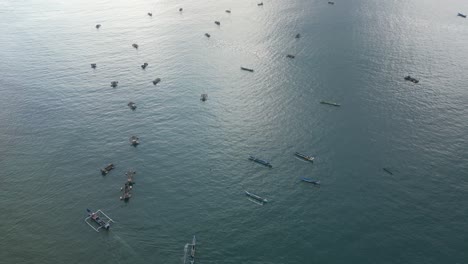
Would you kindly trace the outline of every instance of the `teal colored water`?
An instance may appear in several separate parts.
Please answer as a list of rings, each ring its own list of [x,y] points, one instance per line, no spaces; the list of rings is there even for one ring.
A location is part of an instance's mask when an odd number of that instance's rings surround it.
[[[0,212],[0,263],[182,263],[183,247],[197,234],[197,263],[467,263],[468,172],[468,45],[468,20],[456,16],[457,12],[468,13],[468,3],[460,0],[444,1],[429,0],[393,1],[347,0],[328,5],[326,1],[308,0],[286,1],[272,0],[259,7],[256,1],[213,0],[195,1],[28,0],[24,1],[0,1],[0,96],[3,105],[0,114]],[[84,223],[86,208],[103,210],[116,221],[109,232],[96,233]],[[137,171],[132,199],[127,203],[119,201],[120,189],[126,179],[124,173],[131,168]],[[243,190],[250,191],[270,200],[263,207],[248,200]],[[250,154],[271,161],[273,169],[246,160]],[[294,157],[295,150],[317,157],[313,164]],[[99,169],[112,161],[117,167],[106,176],[100,176]],[[300,181],[300,176],[321,180],[319,188]],[[128,138],[137,134],[142,144],[131,148]],[[320,100],[340,102],[341,108],[319,104]],[[421,80],[415,85],[402,79],[408,74]],[[135,112],[126,107],[129,100],[138,104]],[[240,65],[255,69],[254,74],[240,70]],[[207,102],[198,100],[203,92],[209,95]],[[163,80],[156,87],[150,82],[158,77]],[[116,89],[109,87],[113,80],[120,82]],[[139,66],[145,62],[150,64],[145,71]],[[97,63],[97,69],[91,69],[90,63]],[[381,170],[389,167],[393,175]],[[294,53],[295,60],[284,57]]]

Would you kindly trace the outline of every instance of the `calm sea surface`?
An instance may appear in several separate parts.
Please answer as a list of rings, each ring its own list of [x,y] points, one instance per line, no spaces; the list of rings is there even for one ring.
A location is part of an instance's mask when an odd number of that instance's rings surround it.
[[[305,263],[468,263],[468,20],[456,16],[458,12],[468,13],[468,2],[460,0],[340,0],[329,6],[325,0],[265,0],[262,8],[253,0],[162,0],[158,1],[66,0],[0,0],[0,169],[0,264],[32,263],[141,263],[182,264],[183,247],[196,233],[198,242],[196,263],[300,264]],[[109,232],[97,233],[84,223],[86,208],[103,210],[116,221]],[[127,203],[118,200],[129,169],[137,170],[132,199]],[[248,200],[243,190],[251,191],[270,200],[263,207]],[[246,160],[250,154],[269,160],[273,169]],[[313,164],[294,158],[295,150],[317,157]],[[112,161],[117,169],[101,177],[99,169]],[[322,181],[320,189],[300,181],[301,176]],[[131,148],[128,138],[137,134],[142,144]],[[341,103],[341,108],[319,104],[321,99]],[[421,80],[415,85],[402,79],[409,74]],[[135,112],[126,107],[129,100],[138,104]],[[240,65],[255,69],[255,73],[240,71]],[[201,93],[209,94],[208,102],[199,101]],[[151,81],[158,77],[163,80],[155,87]],[[116,89],[109,87],[113,80],[120,82]],[[145,62],[150,64],[145,71],[139,66]],[[294,54],[296,59],[286,59],[285,54]],[[97,63],[97,69],[91,69],[90,63]],[[381,170],[389,167],[393,175]]]

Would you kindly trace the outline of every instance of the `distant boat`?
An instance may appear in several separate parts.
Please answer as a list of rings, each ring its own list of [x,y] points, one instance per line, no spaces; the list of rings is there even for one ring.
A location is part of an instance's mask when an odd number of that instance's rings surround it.
[[[208,94],[201,94],[201,96],[200,100],[204,102],[205,101],[207,100],[208,96]]]
[[[259,3],[257,5],[259,6],[263,6],[263,2]]]
[[[111,83],[111,87],[115,88],[116,86],[117,88],[118,82],[119,81],[112,81]]]
[[[86,209],[88,216],[86,217],[84,221],[92,228],[98,233],[100,229],[109,230],[110,228],[110,222],[115,222],[102,211],[98,210],[94,212],[88,209]],[[93,220],[91,221],[95,224],[91,224],[89,220]]]
[[[95,26],[97,30],[98,29],[101,27],[101,24],[98,24]]]
[[[409,75],[407,76],[405,76],[404,79],[408,81],[410,81],[416,84],[416,83],[420,83],[418,82],[420,81],[414,78]]]
[[[249,156],[249,160],[253,161],[268,167],[272,168],[272,166],[270,162],[257,158],[253,156]]]
[[[148,65],[149,64],[145,62],[142,66],[141,64],[141,68],[145,70]]]
[[[133,102],[129,102],[128,105],[129,108],[133,110],[136,110],[137,107],[135,103]]]
[[[208,33],[205,33],[205,36],[209,38],[212,36]]]
[[[332,105],[333,106],[339,107],[341,105],[339,104],[334,102],[324,101],[319,102],[322,104]]]
[[[160,78],[156,78],[156,79],[152,81],[154,85],[156,85],[162,80]]]
[[[182,12],[183,10],[183,8],[179,8],[179,12]]]
[[[241,66],[241,68],[240,66],[241,70],[252,72],[254,72],[254,70],[249,68],[246,68]]]
[[[264,203],[268,202],[267,199],[261,197],[255,194],[249,192],[245,190],[245,194],[250,197],[256,200],[262,202],[260,203]]]
[[[226,13],[231,13],[231,10],[225,10]]]
[[[101,168],[100,170],[102,175],[107,175],[111,170],[115,168],[115,166],[111,163],[109,164],[104,168]]]
[[[301,179],[302,181],[316,185],[320,185],[320,181],[311,179],[309,178],[301,177]]]
[[[132,138],[131,136],[129,140],[131,144],[131,145],[137,147],[135,146],[139,145],[140,141],[139,143],[139,138],[136,136],[132,136]]]
[[[386,168],[383,168],[384,171],[391,175],[393,175],[393,173],[390,169]]]
[[[305,155],[298,152],[294,152],[296,153],[294,155],[308,161],[312,162],[314,161],[314,157]]]
[[[465,18],[466,18],[466,15],[462,14],[463,13],[458,13],[458,16]]]
[[[95,69],[97,66],[95,63],[92,63],[91,66],[91,68]]]
[[[132,43],[132,47],[135,47],[133,48],[138,49],[139,45],[138,47],[138,44],[134,43],[133,45]]]
[[[334,2],[330,1],[329,0],[328,4],[333,5],[334,5]]]
[[[301,34],[296,34],[295,38],[297,38],[297,39],[301,37]]]
[[[148,14],[148,16],[152,17],[152,13],[150,12],[146,13]]]
[[[294,59],[296,57],[294,55],[288,54],[286,57]]]
[[[215,21],[214,23],[219,26],[220,24],[220,22],[219,21]]]

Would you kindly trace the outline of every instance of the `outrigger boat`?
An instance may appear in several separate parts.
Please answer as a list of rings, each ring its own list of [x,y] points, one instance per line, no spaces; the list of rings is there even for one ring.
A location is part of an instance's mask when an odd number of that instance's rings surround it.
[[[249,197],[255,199],[257,201],[258,201],[263,204],[263,203],[267,203],[268,202],[267,199],[261,197],[255,194],[249,192],[245,190],[245,194]]]
[[[112,163],[108,164],[105,168],[101,168],[100,170],[102,174],[103,175],[107,175],[111,170],[115,168],[115,166]]]
[[[319,102],[322,104],[332,105],[333,106],[339,107],[341,105],[339,104],[334,102],[324,101]]]
[[[272,168],[272,165],[267,161],[260,159],[257,158],[253,156],[249,156],[249,160],[256,162],[268,167]]]
[[[114,221],[103,212],[100,209],[95,212],[90,211],[92,210],[86,209],[89,216],[85,218],[85,222],[98,233],[100,229],[104,228],[105,230],[109,230],[110,228],[110,223]],[[91,221],[89,220],[91,220],[95,223],[94,225],[90,223]],[[97,228],[96,226],[97,223]]]
[[[252,72],[254,72],[254,70],[249,68],[246,68],[241,66],[241,68],[240,66],[241,70]]]
[[[305,182],[311,183],[315,185],[320,185],[320,181],[311,179],[309,178],[301,177],[301,180]]]
[[[298,152],[294,152],[296,153],[294,155],[308,161],[313,162],[315,158],[314,157],[305,155]]]

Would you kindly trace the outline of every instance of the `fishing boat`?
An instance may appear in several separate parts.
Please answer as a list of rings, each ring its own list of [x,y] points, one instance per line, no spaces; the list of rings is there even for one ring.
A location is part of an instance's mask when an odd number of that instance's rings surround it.
[[[253,161],[268,167],[272,168],[272,165],[267,161],[260,159],[257,158],[253,156],[249,156],[249,160]]]
[[[160,78],[156,78],[156,79],[152,81],[154,85],[156,85],[162,80]]]
[[[108,164],[105,168],[101,168],[100,170],[102,174],[103,175],[107,175],[111,170],[115,168],[115,166],[112,163]]]
[[[111,87],[115,88],[116,86],[117,88],[118,82],[119,81],[112,81],[111,83]]]
[[[462,14],[463,13],[458,13],[458,16],[465,18],[466,18],[466,15]]]
[[[110,230],[110,222],[115,222],[102,211],[100,209],[93,213],[90,209],[86,209],[88,215],[85,219],[85,222],[98,233],[100,229]]]
[[[267,199],[261,197],[255,194],[249,192],[245,190],[245,194],[249,197],[254,199],[262,203],[266,203],[267,201]]]
[[[339,104],[334,102],[324,101],[319,102],[322,104],[330,105],[338,107],[341,105]]]
[[[259,3],[257,5],[259,6],[263,6],[263,2]]]
[[[183,8],[179,8],[179,12],[182,12],[183,10]]]
[[[195,262],[196,241],[196,238],[194,234],[192,241],[192,243],[190,244],[189,243],[185,244],[184,249],[184,253],[183,264],[190,263],[190,264],[194,264]],[[188,251],[190,245],[190,253]],[[188,260],[190,262],[187,262],[187,258]]]
[[[208,33],[205,33],[205,36],[209,38],[212,36]]]
[[[252,72],[254,72],[254,70],[249,68],[246,68],[241,66],[241,68],[240,66],[241,70]]]
[[[138,44],[134,44],[136,43],[132,44],[132,48],[133,47],[136,49],[138,49],[139,45],[138,47]]]
[[[383,168],[384,171],[391,175],[393,175],[393,173],[390,169],[386,168]]]
[[[92,63],[91,66],[91,68],[95,69],[97,66],[95,63]]]
[[[135,183],[134,179],[136,172],[136,171],[129,170],[131,171],[127,171],[125,174],[127,177],[127,183],[130,185],[128,186],[133,186]]]
[[[420,81],[414,78],[409,75],[407,76],[405,76],[404,79],[408,81],[410,81],[416,84],[417,83]]]
[[[134,102],[130,102],[129,101],[128,106],[131,110],[136,110],[137,106],[136,105]]]
[[[206,101],[208,96],[207,94],[202,94],[200,100],[202,101]]]
[[[98,29],[101,27],[101,24],[98,24],[95,26],[97,30]]]
[[[290,54],[289,55],[288,53],[286,57],[294,59],[292,58],[295,58],[295,56]]]
[[[215,21],[214,23],[219,26],[220,24],[220,22],[219,21]]]
[[[226,13],[231,13],[231,10],[225,10]]]
[[[127,181],[121,189],[122,192],[123,190],[123,194],[124,195],[120,196],[120,200],[127,201],[131,198],[132,183],[131,185],[130,182]]]
[[[301,34],[296,34],[295,38],[297,38],[297,39],[301,37]]]
[[[316,185],[320,185],[320,181],[311,179],[309,178],[301,177],[301,179],[302,181]]]
[[[308,161],[313,162],[315,158],[314,157],[305,155],[298,152],[294,152],[296,153],[294,155]]]
[[[333,5],[334,5],[334,2],[330,1],[329,0],[328,4]]]
[[[193,264],[195,260],[196,243],[196,238],[194,234],[191,246],[191,250],[190,255],[191,259],[190,263]]]
[[[148,65],[149,64],[145,62],[142,66],[141,64],[141,68],[145,70]]]
[[[135,136],[133,136],[129,138],[131,145],[136,146],[140,143],[139,140],[139,138]]]
[[[152,17],[152,13],[150,12],[146,13],[148,14],[148,16]]]

